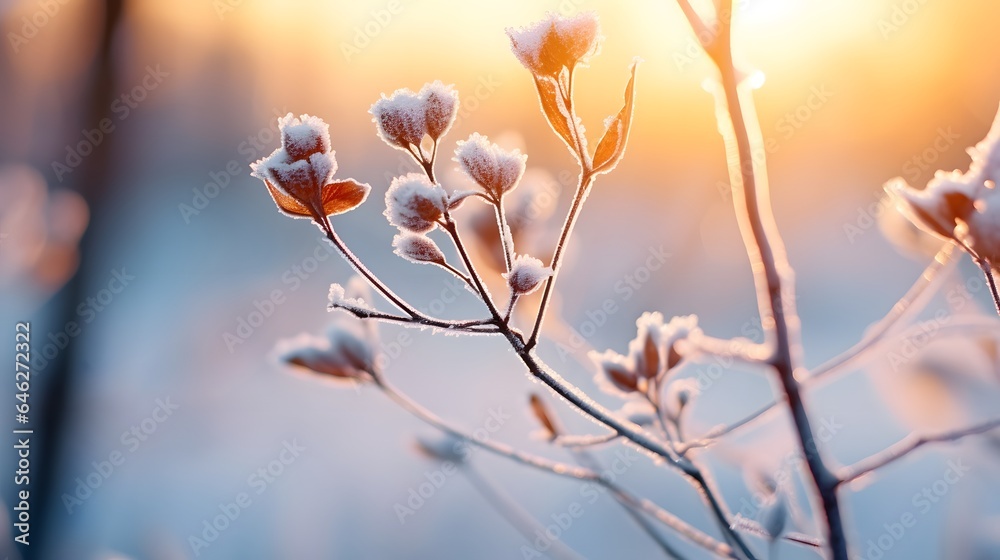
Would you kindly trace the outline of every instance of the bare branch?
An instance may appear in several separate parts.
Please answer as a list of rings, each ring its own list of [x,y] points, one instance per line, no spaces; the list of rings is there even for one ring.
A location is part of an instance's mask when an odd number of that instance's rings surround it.
[[[932,443],[942,443],[955,442],[969,436],[985,433],[1000,427],[1000,418],[995,418],[970,427],[928,435],[911,434],[902,440],[871,457],[842,470],[838,477],[838,485],[846,484],[893,463],[905,457],[919,448]]]

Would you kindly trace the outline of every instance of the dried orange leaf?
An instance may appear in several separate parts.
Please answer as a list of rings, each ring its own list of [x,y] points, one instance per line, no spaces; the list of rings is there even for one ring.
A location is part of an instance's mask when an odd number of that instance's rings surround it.
[[[281,212],[292,217],[300,218],[303,217],[309,218],[313,216],[306,207],[295,199],[272,186],[271,181],[265,181],[265,185],[275,202]]]
[[[543,112],[554,131],[562,138],[571,152],[576,153],[571,128],[571,117],[568,110],[562,100],[556,81],[548,78],[541,78],[536,76],[534,80]]]
[[[537,393],[530,394],[530,404],[532,412],[537,420],[548,433],[550,438],[554,438],[559,435],[560,431],[557,426],[555,421],[546,404]]]
[[[606,130],[597,147],[594,157],[594,173],[605,173],[610,171],[616,166],[623,156],[628,138],[632,119],[634,100],[634,85],[637,65],[637,61],[631,66],[631,76],[625,91],[625,104],[619,113],[611,119]]]
[[[352,179],[347,179],[327,184],[323,189],[323,196],[322,201],[324,213],[328,216],[346,212],[355,208],[364,202],[372,188],[368,185],[358,182]]]

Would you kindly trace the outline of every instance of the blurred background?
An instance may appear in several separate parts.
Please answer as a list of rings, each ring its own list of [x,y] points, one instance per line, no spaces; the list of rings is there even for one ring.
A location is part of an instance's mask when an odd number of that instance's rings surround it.
[[[580,221],[560,283],[559,316],[539,352],[568,378],[616,408],[622,401],[598,394],[591,371],[575,359],[590,348],[624,351],[642,311],[698,315],[705,331],[721,338],[759,333],[751,278],[735,221],[712,97],[702,87],[713,71],[673,2],[570,0],[475,2],[435,0],[296,1],[248,0],[0,0],[3,45],[0,67],[0,309],[12,341],[0,345],[7,364],[14,355],[13,324],[30,320],[33,337],[31,546],[11,546],[14,452],[1,454],[7,557],[58,559],[313,558],[527,558],[537,543],[520,535],[481,495],[481,476],[504,490],[545,526],[578,502],[584,511],[558,538],[590,558],[652,557],[658,550],[605,495],[592,504],[579,484],[542,475],[477,452],[475,476],[457,473],[416,501],[442,466],[414,451],[415,437],[436,434],[368,388],[338,388],[286,370],[273,359],[278,340],[325,329],[328,285],[350,279],[350,266],[329,252],[312,224],[282,217],[247,165],[277,147],[276,118],[288,112],[318,115],[328,121],[342,176],[370,183],[373,193],[362,207],[333,221],[344,239],[388,284],[418,306],[451,318],[479,317],[478,302],[435,269],[413,266],[392,254],[382,198],[391,178],[417,168],[378,139],[368,109],[381,94],[439,79],[460,92],[459,120],[444,141],[439,169],[448,190],[463,187],[449,158],[455,142],[476,131],[530,154],[522,197],[535,237],[529,247],[546,262],[578,174],[571,157],[544,123],[529,74],[512,55],[504,31],[554,13],[598,12],[606,39],[599,55],[577,75],[577,105],[594,144],[605,117],[618,112],[631,59],[640,57],[632,138],[622,165],[596,185]],[[999,3],[901,0],[748,0],[737,2],[737,57],[767,78],[756,94],[776,214],[795,269],[806,364],[813,367],[852,345],[910,287],[931,258],[880,205],[882,183],[898,175],[921,187],[937,169],[968,168],[966,149],[984,137],[1000,102]],[[933,319],[922,338],[900,340],[810,393],[815,417],[828,426],[828,454],[841,465],[861,459],[911,432],[963,425],[998,414],[996,335],[937,336],[943,314],[992,314],[976,268],[964,260],[949,276],[923,316]],[[999,457],[989,437],[922,452],[845,493],[853,543],[865,558],[995,558]],[[383,326],[380,333],[389,377],[420,402],[472,430],[509,414],[492,438],[566,461],[537,436],[525,403],[536,386],[500,339],[447,337]],[[776,415],[703,454],[734,513],[757,514],[747,473],[795,470],[786,417]],[[692,407],[692,433],[741,418],[772,398],[770,380],[753,371],[725,371],[717,364],[689,364],[683,374],[713,380]],[[716,531],[694,491],[674,474],[630,449],[613,447],[600,453],[608,462],[625,453],[623,483],[712,534]],[[242,492],[253,498],[221,532],[205,529]],[[935,486],[959,459],[969,470],[941,494]],[[598,429],[559,404],[563,419],[579,433]],[[781,558],[816,558],[810,549],[783,544]],[[898,537],[891,529],[908,512],[918,523]],[[458,215],[470,232],[480,218],[469,204]],[[15,406],[13,383],[4,382],[2,402]],[[816,534],[805,519],[796,529]]]

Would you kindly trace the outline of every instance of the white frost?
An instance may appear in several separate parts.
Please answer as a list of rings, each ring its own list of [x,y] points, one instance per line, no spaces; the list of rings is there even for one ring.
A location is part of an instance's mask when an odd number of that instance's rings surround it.
[[[526,255],[518,255],[513,259],[510,272],[502,275],[507,281],[512,293],[519,296],[529,294],[536,290],[546,278],[550,277],[553,273],[552,269],[543,265],[540,260]]]
[[[462,170],[497,201],[507,192],[514,188],[524,174],[527,157],[518,150],[508,152],[478,133],[473,133],[468,140],[458,142],[454,158]]]
[[[434,229],[437,220],[441,218],[446,208],[447,194],[441,186],[430,182],[424,175],[417,173],[410,173],[394,178],[386,194],[386,209],[384,213],[391,224],[399,228],[415,233],[425,233]]]

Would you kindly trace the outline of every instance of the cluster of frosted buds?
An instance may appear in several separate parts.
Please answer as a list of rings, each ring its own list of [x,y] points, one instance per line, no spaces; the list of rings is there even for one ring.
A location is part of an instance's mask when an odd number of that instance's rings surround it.
[[[465,141],[458,141],[454,160],[459,163],[460,169],[481,187],[489,199],[495,204],[500,204],[503,196],[517,185],[525,171],[527,155],[521,154],[519,150],[507,151],[478,133],[474,133]]]
[[[1000,179],[1000,112],[985,139],[969,150],[972,162],[968,171],[964,173],[957,171],[947,173],[939,171],[923,190],[913,189],[903,178],[895,178],[886,184],[886,190],[895,200],[901,211],[922,229],[939,237],[954,242],[967,251],[975,258],[995,266],[1000,262],[1000,191],[996,188]]]
[[[538,289],[544,280],[552,276],[553,272],[551,268],[544,266],[540,260],[526,255],[516,255],[512,262],[510,271],[502,275],[506,279],[512,295],[517,297],[529,294]]]
[[[351,326],[357,325],[336,323],[328,328],[324,337],[305,334],[279,343],[276,352],[279,361],[294,367],[314,373],[336,381],[350,381],[364,383],[372,381],[376,375],[375,356],[372,342],[367,334]]]
[[[421,147],[425,136],[429,136],[435,146],[440,138],[450,129],[456,117],[458,105],[458,95],[452,86],[436,81],[425,85],[417,94],[408,89],[399,89],[388,97],[383,96],[372,106],[370,111],[376,124],[379,136],[391,146],[408,152],[424,165],[433,160],[433,153],[425,154]]]
[[[252,175],[262,180],[281,212],[296,218],[311,218],[325,231],[328,216],[343,213],[361,205],[370,191],[370,186],[351,179],[335,181],[333,177],[338,167],[331,146],[328,125],[320,118],[307,115],[295,118],[290,113],[278,119],[282,146],[268,156],[251,164]]]
[[[629,355],[625,356],[611,350],[601,353],[591,352],[591,357],[598,366],[597,382],[603,387],[613,392],[628,396],[635,393],[646,394],[651,388],[679,365],[683,358],[679,343],[690,337],[699,336],[701,332],[697,325],[697,317],[693,315],[673,318],[669,323],[664,323],[662,314],[646,312],[636,320],[637,336],[629,343]]]

